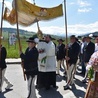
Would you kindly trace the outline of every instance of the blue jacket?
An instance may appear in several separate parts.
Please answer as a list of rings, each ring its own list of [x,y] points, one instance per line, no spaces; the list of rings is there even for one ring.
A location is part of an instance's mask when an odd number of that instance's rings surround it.
[[[77,62],[80,50],[80,47],[78,43],[76,42],[75,42],[69,47],[68,52],[68,57],[71,59],[67,62],[71,65],[72,64],[76,64],[76,62]]]
[[[89,60],[92,54],[94,53],[95,49],[95,44],[91,42],[87,45],[87,46],[83,48],[83,59],[85,63],[89,62]]]
[[[29,48],[26,49],[25,54],[22,53],[20,56],[21,58],[24,62],[24,67],[26,71],[25,73],[28,75],[34,76],[32,75],[37,75],[38,71],[38,51],[36,47],[35,47],[33,48],[29,51]]]
[[[66,45],[62,44],[61,45],[57,47],[57,52],[56,57],[57,55],[57,60],[61,60],[65,58],[65,46]]]

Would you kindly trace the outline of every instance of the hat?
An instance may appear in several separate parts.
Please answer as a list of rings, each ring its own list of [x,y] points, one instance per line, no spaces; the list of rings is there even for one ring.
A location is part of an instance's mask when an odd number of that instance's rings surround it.
[[[94,38],[98,37],[98,35],[93,35]]]
[[[60,39],[57,40],[60,41],[64,42],[64,40]]]
[[[88,34],[90,35],[86,35],[85,37],[91,39],[92,39],[93,35],[94,34]]]
[[[30,37],[26,42],[38,43],[39,39],[38,38]]]
[[[71,35],[70,38],[76,38],[76,36],[75,35]]]

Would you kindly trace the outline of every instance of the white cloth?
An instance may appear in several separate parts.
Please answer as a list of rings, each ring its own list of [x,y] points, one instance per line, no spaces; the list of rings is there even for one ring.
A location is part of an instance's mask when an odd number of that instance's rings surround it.
[[[46,62],[42,62],[42,59],[46,57],[46,51],[47,43],[45,42],[38,42],[37,48],[39,52],[38,62],[38,67],[39,71],[44,72],[45,72],[46,68]],[[43,52],[41,52],[39,51],[43,50]]]
[[[95,43],[95,52],[98,51],[98,43]]]
[[[35,76],[33,79],[30,75],[28,81],[27,79],[28,85],[28,98],[37,98],[36,95],[34,81],[35,83]]]
[[[40,48],[41,49],[45,51],[41,53],[39,53],[39,60],[38,64],[39,68],[39,71],[44,72],[51,72],[56,71],[56,65],[55,52],[55,46],[53,42],[51,40],[49,43],[43,42],[39,42],[37,46],[39,52]],[[41,62],[43,58],[45,58],[46,57],[44,65],[42,62]]]
[[[47,45],[46,49],[47,47],[46,53],[47,57],[46,62],[46,72],[49,72],[56,71],[56,64],[55,51],[55,46],[53,42],[51,41],[47,44]]]

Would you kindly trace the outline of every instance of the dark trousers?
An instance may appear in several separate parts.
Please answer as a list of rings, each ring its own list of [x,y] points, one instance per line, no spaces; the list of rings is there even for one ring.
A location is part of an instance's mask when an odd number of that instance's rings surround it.
[[[84,76],[86,71],[86,66],[83,60],[81,63],[82,67],[82,72]]]
[[[38,87],[43,87],[48,88],[52,85],[54,87],[56,87],[56,72],[39,72],[38,76],[37,77],[37,83]]]
[[[82,74],[85,75],[86,70],[86,66],[84,61],[83,58],[83,54],[81,54],[81,62],[82,70]]]

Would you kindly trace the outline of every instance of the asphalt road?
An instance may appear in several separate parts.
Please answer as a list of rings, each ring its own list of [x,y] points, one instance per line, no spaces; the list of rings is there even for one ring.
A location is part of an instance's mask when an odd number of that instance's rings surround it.
[[[37,97],[40,98],[84,98],[84,97],[86,90],[87,84],[84,84],[81,82],[83,78],[83,76],[80,76],[77,71],[77,74],[75,76],[75,85],[69,90],[64,90],[63,87],[64,86],[66,85],[66,79],[67,78],[63,77],[63,73],[61,69],[60,73],[62,74],[59,76],[57,76],[57,89],[51,88],[51,89],[47,91],[44,89],[37,90],[36,88]],[[8,79],[13,85],[13,87],[8,91],[5,90],[6,85],[5,81],[3,85],[2,93],[0,93],[0,98],[26,98],[27,96],[27,82],[25,81],[24,80],[22,72],[22,69],[20,64],[8,64],[8,65],[5,75]]]

